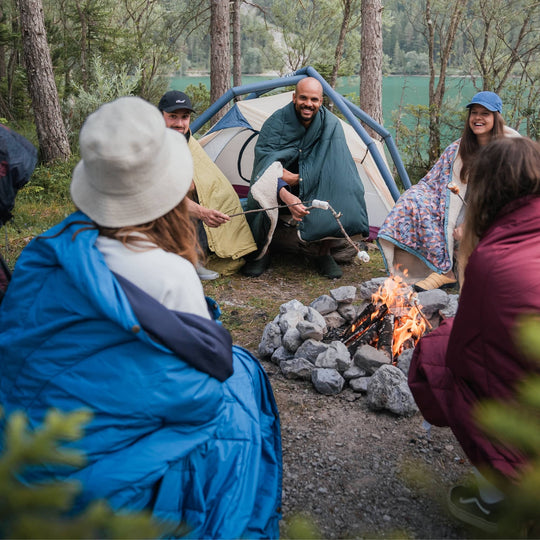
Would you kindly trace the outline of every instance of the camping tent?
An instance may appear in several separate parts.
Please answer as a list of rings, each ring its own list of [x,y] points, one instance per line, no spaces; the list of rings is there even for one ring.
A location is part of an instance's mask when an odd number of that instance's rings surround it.
[[[314,69],[309,67],[298,71],[290,76],[261,83],[233,88],[192,123],[193,133],[197,130],[236,95],[249,94],[246,98],[236,103],[227,113],[199,142],[233,185],[241,198],[246,196],[252,169],[255,146],[259,130],[266,119],[276,110],[284,106],[292,100],[292,91],[286,91],[278,94],[264,95],[268,91],[276,88],[293,85],[302,78],[308,76],[316,77],[321,83],[325,92],[349,122],[342,121],[349,148],[357,166],[364,187],[370,227],[378,229],[399,195],[399,191],[391,174],[382,144],[372,139],[358,121],[359,117],[380,133],[387,145],[391,156],[405,186],[409,188],[410,184],[390,134],[358,108],[334,91]]]

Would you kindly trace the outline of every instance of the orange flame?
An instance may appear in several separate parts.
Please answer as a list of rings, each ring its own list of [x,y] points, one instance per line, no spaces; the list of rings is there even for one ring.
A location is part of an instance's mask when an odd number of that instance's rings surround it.
[[[379,288],[377,292],[372,295],[372,302],[377,305],[386,304],[389,310],[394,316],[394,325],[392,351],[394,359],[405,349],[407,344],[415,345],[416,343],[426,330],[427,326],[425,318],[421,312],[421,306],[413,300],[414,293],[410,287],[399,275],[391,275]]]

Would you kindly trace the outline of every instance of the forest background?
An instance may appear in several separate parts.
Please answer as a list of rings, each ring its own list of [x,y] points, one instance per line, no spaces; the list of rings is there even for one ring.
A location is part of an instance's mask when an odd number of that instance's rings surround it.
[[[67,159],[77,151],[77,137],[84,118],[101,104],[121,95],[135,94],[155,103],[176,76],[209,74],[210,88],[198,84],[189,89],[200,113],[231,86],[241,84],[243,75],[268,73],[278,76],[311,64],[336,88],[337,81],[361,75],[357,91],[346,95],[382,124],[382,76],[404,76],[399,105],[385,122],[391,130],[413,183],[425,173],[448,143],[459,135],[463,125],[463,103],[477,90],[492,90],[502,95],[506,122],[531,138],[538,138],[540,101],[540,3],[536,0],[369,0],[262,0],[256,3],[240,0],[207,0],[195,3],[185,0],[2,0],[0,7],[0,118],[38,144],[44,163]],[[413,104],[408,101],[407,79],[425,75],[426,102]],[[50,56],[50,73],[42,66]],[[32,48],[38,43],[41,47],[32,58]],[[467,89],[465,97],[460,96],[463,85]]]
[[[85,118],[104,103],[124,95],[138,95],[155,104],[176,78],[190,75],[209,76],[210,86],[193,84],[184,89],[192,96],[197,111],[202,111],[232,85],[239,86],[248,75],[282,75],[311,64],[335,88],[345,79],[357,85],[356,91],[346,91],[348,98],[382,123],[383,77],[402,78],[399,104],[383,122],[392,132],[412,182],[418,181],[449,142],[459,136],[463,125],[465,100],[478,90],[492,90],[502,95],[505,121],[523,134],[538,140],[540,125],[540,1],[532,0],[261,0],[257,2],[231,0],[0,0],[0,121],[26,136],[40,149],[40,162],[29,184],[18,194],[14,218],[6,226],[2,254],[12,268],[22,248],[34,237],[62,219],[73,209],[68,192],[73,167],[78,160],[78,133]],[[425,85],[425,102],[412,103],[409,83],[413,77]],[[525,500],[537,505],[538,475]],[[524,428],[524,440],[530,439],[538,430]],[[244,334],[248,317],[237,316]],[[256,300],[259,307],[267,300],[260,294]],[[314,290],[323,286],[312,277]]]

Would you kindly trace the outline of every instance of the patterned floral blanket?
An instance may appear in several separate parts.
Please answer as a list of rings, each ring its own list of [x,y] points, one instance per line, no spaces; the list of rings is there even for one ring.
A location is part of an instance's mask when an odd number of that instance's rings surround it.
[[[464,198],[466,186],[459,181],[459,171],[461,167],[461,161],[458,157],[459,139],[448,147],[425,177],[402,194],[388,215],[379,231],[377,242],[383,254],[387,271],[391,272],[393,268],[395,247],[401,248],[417,257],[432,270],[442,273],[449,271],[453,265],[454,242],[452,234],[460,211],[463,205],[461,198],[450,190],[448,185],[453,182],[459,189],[459,194]]]

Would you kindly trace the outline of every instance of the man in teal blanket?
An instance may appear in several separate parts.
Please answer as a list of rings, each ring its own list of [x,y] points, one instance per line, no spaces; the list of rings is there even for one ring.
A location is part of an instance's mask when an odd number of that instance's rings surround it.
[[[269,262],[269,248],[279,222],[279,210],[271,208],[280,205],[288,205],[293,220],[297,222],[297,231],[300,241],[309,243],[318,242],[319,250],[315,262],[320,273],[330,278],[340,278],[343,272],[330,254],[331,239],[344,237],[338,222],[330,211],[318,208],[308,209],[312,200],[328,201],[332,208],[341,215],[340,220],[348,235],[362,234],[367,236],[369,231],[363,184],[360,179],[356,165],[347,146],[345,135],[339,119],[322,105],[323,93],[322,85],[316,78],[306,77],[298,83],[291,103],[271,115],[262,127],[255,150],[254,164],[247,206],[248,210],[263,208],[267,211],[246,214],[258,248],[255,257],[244,266],[243,273],[250,276],[257,276],[263,273]]]

